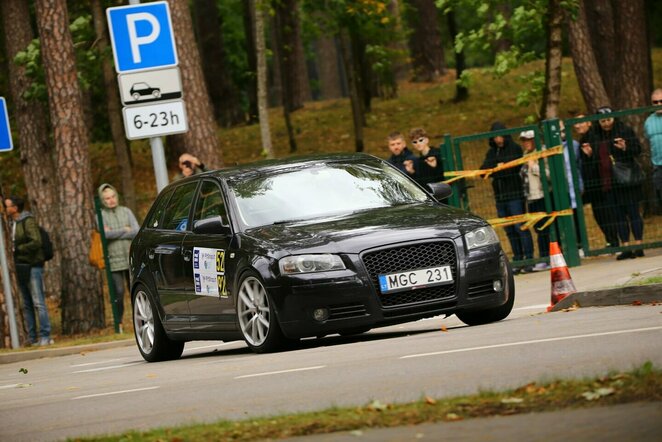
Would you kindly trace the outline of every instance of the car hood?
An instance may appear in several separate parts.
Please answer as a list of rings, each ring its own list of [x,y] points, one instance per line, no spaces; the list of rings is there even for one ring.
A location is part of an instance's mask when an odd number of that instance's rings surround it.
[[[279,249],[286,254],[311,253],[359,253],[366,249],[381,245],[393,244],[406,241],[440,238],[455,238],[464,233],[486,224],[484,220],[459,209],[435,204],[419,204],[369,210],[338,217],[265,226],[248,230],[243,234],[246,238],[261,243],[264,248],[272,250]]]

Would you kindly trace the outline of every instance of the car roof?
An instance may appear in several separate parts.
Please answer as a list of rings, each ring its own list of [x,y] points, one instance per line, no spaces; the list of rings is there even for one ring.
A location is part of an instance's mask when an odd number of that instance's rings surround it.
[[[284,170],[310,167],[316,164],[347,161],[351,162],[363,160],[382,161],[382,160],[372,155],[361,153],[334,153],[330,154],[319,154],[289,157],[284,159],[264,160],[249,163],[206,172],[194,176],[197,178],[213,176],[223,179],[233,179],[238,178],[243,179],[256,175],[267,174]]]

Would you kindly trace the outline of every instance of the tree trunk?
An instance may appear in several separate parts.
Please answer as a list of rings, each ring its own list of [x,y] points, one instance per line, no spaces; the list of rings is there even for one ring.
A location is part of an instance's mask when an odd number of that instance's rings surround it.
[[[512,42],[510,38],[502,36],[496,39],[494,43],[494,49],[495,53],[504,52],[510,50],[512,46]],[[506,22],[510,22],[512,15],[512,5],[508,2],[501,2],[503,3],[498,3],[495,7],[496,12],[500,12]]]
[[[321,35],[315,43],[316,50],[316,63],[319,76],[320,96],[321,99],[333,99],[342,97],[341,83],[340,78],[337,49],[334,37]]]
[[[352,65],[352,56],[350,46],[351,45],[350,38],[346,30],[341,30],[339,40],[343,62],[347,76],[348,84],[355,136],[355,148],[356,152],[361,152],[364,150],[363,129],[365,119],[358,87],[356,80],[356,73]]]
[[[26,75],[24,66],[19,66],[12,61],[18,52],[24,50],[34,37],[32,29],[28,3],[22,0],[6,0],[0,2],[8,63],[10,92],[14,110],[20,148],[21,165],[31,209],[41,224],[50,234],[55,245],[55,257],[44,266],[44,287],[47,295],[60,299],[62,280],[61,270],[62,246],[60,230],[61,225],[58,202],[57,180],[53,158],[53,148],[48,139],[47,114],[42,104],[35,100],[28,101],[23,98],[30,82]]]
[[[258,116],[257,79],[257,60],[255,44],[255,18],[254,9],[252,10],[250,1],[244,1],[244,27],[246,38],[246,51],[248,68],[246,74],[248,78],[247,98],[249,107],[248,112],[248,123],[253,124],[259,121]]]
[[[237,89],[233,83],[230,73],[227,68],[225,45],[222,32],[222,18],[219,14],[216,0],[198,0],[193,4],[196,27],[198,31],[198,39],[202,55],[203,69],[206,83],[213,106],[215,118],[224,127],[233,126],[243,122],[244,118],[237,93]]]
[[[279,83],[281,86],[281,96],[283,113],[289,141],[290,153],[294,153],[297,149],[296,138],[295,138],[290,115],[294,106],[292,102],[294,98],[292,89],[293,85],[292,79],[287,76],[293,73],[288,70],[292,69],[292,65],[286,68],[287,62],[287,58],[291,56],[291,51],[288,51],[287,46],[284,41],[285,35],[283,19],[285,14],[277,9],[277,13],[275,14],[273,23],[274,47],[274,66],[278,66],[278,69],[274,69],[274,83]]]
[[[403,33],[402,18],[400,8],[399,0],[390,0],[387,7],[390,14],[395,19],[395,32],[398,38],[388,44],[389,48],[397,54],[393,65],[393,69],[396,82],[407,79],[410,74],[411,66],[408,60],[408,50],[406,41],[400,37]]]
[[[410,37],[410,46],[414,76],[413,80],[419,82],[430,82],[435,80],[445,73],[445,69],[443,48],[438,23],[438,12],[434,0],[408,0],[414,10],[408,14],[409,18],[410,26],[413,31]]]
[[[267,49],[271,51],[271,57],[270,69],[268,69],[267,84],[271,86],[268,87],[268,103],[270,107],[275,107],[283,105],[285,99],[283,95],[284,82],[283,78],[282,67],[280,50],[281,44],[280,30],[278,25],[279,19],[278,13],[270,16],[270,24],[269,28],[270,36],[267,40],[268,44]],[[266,64],[269,68],[269,63]]]
[[[565,19],[568,29],[570,50],[572,55],[574,68],[579,85],[588,113],[595,113],[599,107],[610,105],[610,100],[608,96],[598,69],[597,63],[591,42],[586,19],[586,12],[583,0],[580,0],[576,18],[574,19],[567,11]]]
[[[560,3],[563,0],[550,0],[548,5],[547,20],[547,33],[546,54],[545,77],[545,86],[543,92],[543,99],[540,114],[543,119],[558,118],[558,111],[561,95],[562,48],[562,25],[563,17]]]
[[[612,106],[620,107],[617,97],[617,91],[620,87],[617,78],[616,72],[619,64],[617,50],[617,35],[615,31],[615,12],[611,3],[619,3],[611,0],[583,0],[586,9],[587,27],[589,33],[599,72]]]
[[[307,75],[303,78],[306,67],[301,45],[300,24],[298,16],[298,0],[280,0],[275,2],[276,24],[276,31],[279,35],[278,53],[280,57],[281,78],[283,79],[282,89],[284,97],[283,102],[289,112],[303,108],[306,93]]]
[[[453,50],[455,60],[456,78],[456,88],[455,95],[452,102],[458,103],[466,100],[469,95],[468,88],[461,83],[460,80],[465,69],[466,68],[465,55],[463,50],[458,52],[454,48]],[[447,19],[452,46],[455,47],[455,40],[457,36],[457,24],[455,16],[455,13],[452,9],[447,12]]]
[[[196,156],[210,169],[215,169],[223,166],[222,157],[217,133],[217,129],[202,70],[202,66],[198,49],[194,38],[192,22],[188,0],[169,0],[172,22],[180,68],[189,130],[184,133],[173,136],[183,140],[186,151]]]
[[[77,77],[73,42],[70,34],[66,0],[36,0],[35,4],[37,24],[41,42],[41,53],[49,102],[49,108],[55,145],[60,210],[62,223],[62,255],[62,334],[84,333],[104,327],[104,308],[100,275],[88,262],[88,255],[91,231],[95,228],[92,185],[88,152],[88,135],[85,130],[80,100],[80,90]]]
[[[108,115],[113,143],[120,174],[123,204],[130,208],[132,212],[137,213],[136,197],[129,146],[125,136],[116,76],[108,52],[108,43],[105,14],[100,0],[92,0],[92,11],[99,52],[102,58],[102,66]]]
[[[264,21],[263,0],[250,0],[250,7],[252,18],[254,25],[254,41],[257,65],[257,90],[259,121],[263,150],[267,158],[274,158],[269,123],[267,96],[267,72],[266,53],[264,37]]]

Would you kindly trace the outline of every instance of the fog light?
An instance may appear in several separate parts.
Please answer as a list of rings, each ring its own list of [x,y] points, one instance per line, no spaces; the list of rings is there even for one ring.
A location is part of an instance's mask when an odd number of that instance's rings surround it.
[[[493,289],[495,292],[499,292],[500,291],[503,289],[503,284],[501,280],[494,280],[493,283]]]
[[[325,308],[318,308],[313,311],[313,318],[317,321],[321,322],[326,320],[329,316],[329,311]]]

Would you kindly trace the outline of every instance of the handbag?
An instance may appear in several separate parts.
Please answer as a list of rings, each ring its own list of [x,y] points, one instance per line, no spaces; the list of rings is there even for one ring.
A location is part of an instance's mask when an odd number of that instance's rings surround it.
[[[619,184],[623,185],[632,186],[642,184],[645,178],[642,168],[637,161],[633,159],[632,163],[629,163],[612,160],[612,170],[615,181]]]
[[[90,248],[88,256],[90,264],[95,267],[99,269],[105,269],[105,261],[104,257],[102,244],[101,240],[101,236],[99,232],[94,229],[91,234]]]

